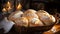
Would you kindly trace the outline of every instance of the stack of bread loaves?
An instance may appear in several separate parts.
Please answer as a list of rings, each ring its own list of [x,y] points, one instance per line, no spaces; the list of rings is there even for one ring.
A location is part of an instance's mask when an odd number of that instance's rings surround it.
[[[49,25],[53,24],[55,22],[55,18],[47,12],[43,10],[36,11],[32,9],[29,9],[27,10],[23,13],[22,11],[18,11],[14,12],[8,17],[10,19],[8,20],[14,21],[17,26],[18,26],[31,27],[42,26]]]

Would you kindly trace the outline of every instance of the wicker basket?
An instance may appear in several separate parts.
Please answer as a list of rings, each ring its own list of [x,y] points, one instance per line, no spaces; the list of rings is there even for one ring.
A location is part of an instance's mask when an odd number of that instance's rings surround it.
[[[42,32],[50,30],[54,25],[56,23],[52,24],[48,26],[40,26],[34,27],[30,27],[18,26],[16,24],[14,25],[15,31],[21,34],[22,33],[26,34],[27,33],[39,32]]]

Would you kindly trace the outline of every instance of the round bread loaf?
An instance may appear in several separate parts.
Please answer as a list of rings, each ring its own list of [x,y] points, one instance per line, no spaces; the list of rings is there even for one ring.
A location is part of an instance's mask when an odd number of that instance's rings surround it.
[[[16,18],[15,23],[17,26],[21,26],[28,27],[28,19],[26,17],[22,17],[17,19]]]
[[[21,11],[17,11],[13,12],[9,17],[8,16],[9,20],[13,20],[13,21],[17,19],[18,18],[22,17],[23,12]]]
[[[37,18],[31,18],[33,19],[29,19],[29,26],[32,27],[40,26],[44,26],[44,24]]]
[[[37,13],[37,15],[38,15],[40,20],[46,25],[50,25],[54,23],[55,22],[55,18],[47,12],[43,10],[39,10]]]
[[[26,11],[25,11],[23,15],[23,17],[27,17],[29,19],[34,18],[38,18],[38,15],[34,13],[37,11],[30,9]]]

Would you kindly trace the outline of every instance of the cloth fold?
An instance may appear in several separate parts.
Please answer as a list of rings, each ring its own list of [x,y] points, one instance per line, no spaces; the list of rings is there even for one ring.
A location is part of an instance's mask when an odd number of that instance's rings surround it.
[[[9,21],[6,16],[1,22],[0,25],[0,29],[3,28],[4,29],[4,33],[8,33],[11,29],[15,23],[13,21]]]

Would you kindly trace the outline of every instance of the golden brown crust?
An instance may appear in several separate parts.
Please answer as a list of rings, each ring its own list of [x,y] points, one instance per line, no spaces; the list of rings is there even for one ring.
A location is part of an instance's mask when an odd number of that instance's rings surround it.
[[[43,10],[39,10],[37,13],[35,10],[30,9],[25,11],[24,13],[20,11],[17,12],[18,11],[14,12],[9,17],[10,20],[14,21],[17,26],[25,26],[25,27],[28,27],[29,26],[29,27],[35,27],[35,26],[46,26],[46,25],[50,25],[53,24],[55,22],[55,18],[47,12]],[[17,16],[20,16],[22,14],[22,17],[17,17]],[[15,15],[15,16],[14,15]],[[14,17],[13,17],[14,16]],[[17,17],[17,18],[16,17]]]
[[[23,13],[22,11],[16,11],[12,13],[8,18],[9,20],[13,20],[13,21],[17,19],[15,18],[20,18]]]
[[[18,26],[23,26],[28,27],[28,19],[26,17],[22,17],[20,18],[19,18],[15,20],[15,24]]]
[[[40,26],[44,26],[44,24],[37,18],[31,18],[33,19],[29,19],[29,26],[32,27]]]
[[[38,15],[34,13],[37,11],[30,9],[26,11],[25,11],[23,15],[23,17],[27,17],[28,19],[33,18],[38,18]]]
[[[50,24],[53,24],[55,22],[55,18],[47,12],[42,10],[42,11],[41,10],[36,13],[39,16],[39,19],[45,23],[45,25],[50,25]],[[40,12],[41,11],[41,12]]]

